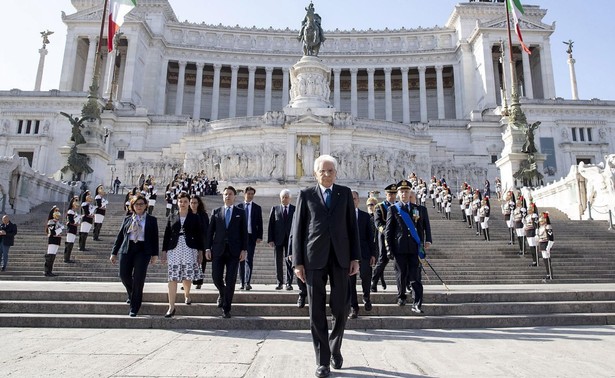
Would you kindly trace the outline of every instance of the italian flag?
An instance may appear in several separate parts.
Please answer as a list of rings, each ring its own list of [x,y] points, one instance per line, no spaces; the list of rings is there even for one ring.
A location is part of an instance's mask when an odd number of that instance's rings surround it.
[[[512,14],[513,18],[515,31],[518,37],[520,42],[523,49],[526,53],[531,54],[531,52],[527,46],[524,42],[522,36],[519,23],[520,16],[524,14],[523,8],[519,0],[506,0],[507,7]]]
[[[135,0],[109,0],[109,13],[108,36],[108,50],[110,53],[113,49],[113,39],[115,35],[121,26],[124,22],[125,16],[137,5]]]

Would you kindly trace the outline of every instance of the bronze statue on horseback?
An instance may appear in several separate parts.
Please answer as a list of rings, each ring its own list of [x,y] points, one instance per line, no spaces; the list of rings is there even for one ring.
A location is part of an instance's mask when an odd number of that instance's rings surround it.
[[[312,2],[310,2],[309,6],[305,8],[307,13],[302,22],[302,25],[298,40],[303,42],[303,56],[317,56],[321,45],[325,40],[321,24],[321,18],[318,14],[314,12],[314,7]]]

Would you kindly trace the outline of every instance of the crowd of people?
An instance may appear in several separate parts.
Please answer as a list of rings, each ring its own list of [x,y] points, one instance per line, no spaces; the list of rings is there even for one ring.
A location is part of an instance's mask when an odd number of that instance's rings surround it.
[[[359,209],[359,193],[336,183],[337,162],[333,157],[323,155],[314,162],[314,173],[319,185],[301,191],[295,206],[291,202],[291,192],[284,188],[280,193],[280,204],[272,207],[269,214],[266,243],[273,248],[276,273],[276,290],[294,290],[295,276],[299,291],[297,306],[302,309],[309,300],[311,322],[319,368],[324,372],[330,363],[341,368],[343,361],[339,352],[346,319],[355,319],[360,315],[356,276],[360,275],[363,309],[368,312],[372,309],[371,293],[387,287],[383,272],[390,261],[394,264],[397,290],[396,304],[405,306],[411,293],[411,312],[423,313],[423,292],[421,273],[432,238],[427,206],[431,206],[441,217],[452,221],[453,201],[458,200],[461,220],[478,236],[489,242],[490,194],[490,184],[487,179],[482,190],[463,183],[455,195],[443,177],[424,180],[413,173],[408,178],[384,187],[385,200],[376,199],[377,192],[370,192],[366,202],[367,212]],[[158,220],[153,214],[158,194],[154,178],[141,175],[138,185],[126,195],[126,216],[115,239],[110,258],[112,264],[119,262],[119,276],[126,290],[130,317],[137,316],[140,309],[148,266],[160,261],[168,267],[168,309],[163,316],[170,318],[176,315],[177,285],[181,283],[185,305],[192,305],[191,290],[193,285],[200,289],[204,281],[207,262],[211,261],[211,276],[218,293],[217,304],[224,318],[230,318],[233,298],[239,275],[240,290],[251,290],[255,246],[264,240],[262,208],[254,202],[255,188],[248,186],[243,191],[243,202],[234,204],[238,191],[231,185],[222,189],[222,205],[208,213],[200,196],[218,193],[218,182],[203,174],[195,175],[177,174],[165,189],[166,218],[161,250],[158,241]],[[89,232],[93,229],[93,239],[98,241],[107,205],[104,186],[96,187],[94,198],[88,190],[70,200],[63,223],[60,208],[54,206],[49,213],[47,224],[48,249],[45,259],[45,276],[54,276],[53,267],[65,231],[64,263],[72,263],[71,253],[78,234],[79,251],[85,251]],[[529,253],[535,266],[543,259],[547,273],[545,280],[553,278],[550,256],[554,232],[547,212],[539,213],[534,203],[511,191],[501,192],[501,183],[496,178],[496,191],[510,234],[509,245],[518,244],[520,256]],[[327,281],[331,291],[330,308],[335,320],[330,337],[327,329],[325,303]],[[7,259],[3,256],[3,271]],[[323,344],[326,339],[329,351]]]

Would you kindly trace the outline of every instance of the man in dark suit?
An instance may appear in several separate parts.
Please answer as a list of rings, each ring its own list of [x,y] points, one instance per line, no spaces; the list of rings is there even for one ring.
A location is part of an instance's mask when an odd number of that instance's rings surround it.
[[[212,261],[212,279],[219,292],[218,307],[223,309],[223,318],[231,318],[230,312],[237,276],[239,262],[245,260],[247,253],[248,237],[245,211],[233,205],[237,193],[234,187],[229,186],[223,189],[224,206],[214,209],[211,215],[205,248],[206,258]],[[223,275],[226,267],[226,276]]]
[[[426,207],[412,203],[412,193],[410,184],[407,180],[403,180],[397,184],[398,194],[400,201],[389,208],[385,231],[385,236],[389,254],[395,258],[397,289],[398,289],[397,302],[400,307],[406,304],[406,286],[410,281],[413,294],[413,301],[412,312],[422,313],[423,287],[421,281],[421,265],[420,260],[426,256],[424,250],[431,246],[432,241],[429,218]]]
[[[372,274],[372,267],[375,263],[377,254],[377,249],[375,245],[373,231],[373,221],[371,216],[366,212],[359,209],[359,195],[357,191],[352,191],[353,201],[357,218],[361,257],[360,262],[360,274],[363,296],[362,295],[365,311],[371,311],[372,307],[370,296],[370,285]],[[354,319],[358,318],[359,308],[356,286],[357,275],[350,276],[350,289],[351,311],[349,318]]]
[[[263,227],[262,210],[260,206],[252,201],[256,192],[253,187],[249,186],[245,188],[244,197],[245,202],[237,205],[237,207],[243,209],[246,214],[248,237],[248,242],[247,255],[245,260],[240,262],[239,274],[240,274],[241,285],[240,289],[251,290],[251,280],[253,269],[253,263],[256,245],[262,241],[263,235]]]
[[[148,264],[154,264],[158,261],[159,240],[157,218],[146,213],[147,199],[141,195],[136,195],[131,201],[131,208],[133,215],[127,216],[124,220],[116,238],[110,258],[112,264],[116,264],[118,252],[120,256],[119,276],[129,296],[127,301],[130,305],[129,316],[133,317],[137,315],[142,303],[143,289],[147,272]]]
[[[360,248],[356,218],[350,188],[334,184],[337,171],[337,161],[331,155],[321,155],[314,161],[314,172],[318,185],[301,190],[297,202],[292,229],[292,239],[293,261],[297,278],[305,282],[307,286],[312,337],[318,366],[315,373],[317,377],[329,377],[331,364],[335,369],[340,369],[344,363],[341,353],[342,341],[349,308],[348,291],[349,277],[359,272]],[[331,289],[329,302],[332,316],[332,331],[330,337],[328,333],[326,302],[326,284],[329,279]]]
[[[284,282],[283,275],[283,266],[286,265],[286,290],[293,290],[292,285],[294,274],[292,263],[288,258],[288,243],[291,230],[292,221],[295,210],[295,206],[290,204],[291,198],[289,189],[283,189],[280,193],[280,198],[281,204],[272,207],[269,218],[268,227],[268,236],[267,241],[270,246],[274,248],[277,286],[276,290],[281,289]]]
[[[17,226],[11,222],[8,215],[4,215],[2,218],[2,222],[0,225],[0,245],[1,271],[5,271],[7,266],[8,258],[9,251],[10,247],[14,245],[14,238],[17,232]]]
[[[378,232],[378,243],[379,253],[373,273],[371,288],[371,292],[377,292],[377,284],[380,279],[384,291],[386,288],[386,283],[384,277],[384,271],[389,261],[388,254],[385,243],[384,230],[386,226],[386,220],[389,207],[396,202],[397,188],[396,182],[385,187],[386,199],[380,203],[377,204],[374,211],[375,213],[374,218],[375,226]]]

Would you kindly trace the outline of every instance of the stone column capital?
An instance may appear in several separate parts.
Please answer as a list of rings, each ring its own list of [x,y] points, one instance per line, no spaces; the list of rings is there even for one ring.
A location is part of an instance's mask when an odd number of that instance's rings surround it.
[[[198,70],[202,70],[204,68],[205,62],[196,62],[196,66]]]
[[[435,68],[437,72],[439,71],[440,73],[443,69],[443,65],[436,65]]]
[[[256,70],[256,66],[250,65],[252,66],[248,66],[248,68],[249,72],[254,73]]]
[[[222,66],[223,65],[219,63],[216,63],[214,64],[213,65],[215,71],[220,71]]]
[[[179,60],[178,63],[181,69],[181,67],[184,67],[184,69],[187,64],[187,61],[183,60]]]
[[[386,74],[390,75],[392,71],[392,67],[384,67],[383,69],[385,74]]]
[[[231,65],[231,69],[233,72],[237,72],[240,66],[235,64],[233,65]]]
[[[358,71],[358,68],[350,68],[350,71],[351,75],[357,75]]]
[[[408,74],[409,70],[409,67],[405,66],[406,67],[400,67],[400,70],[402,74]]]
[[[265,67],[266,74],[267,73],[269,74],[273,72],[274,68],[275,67],[270,67],[269,66]]]
[[[421,73],[425,73],[426,69],[426,66],[422,65],[420,66],[417,67],[417,68],[420,74]]]
[[[370,75],[374,75],[376,69],[373,67],[370,67],[366,68],[366,70],[369,76]]]
[[[339,75],[341,72],[341,68],[333,68],[332,70],[335,75]]]

